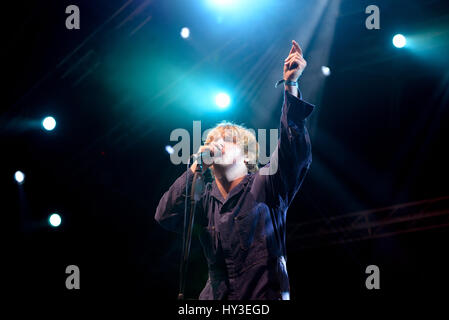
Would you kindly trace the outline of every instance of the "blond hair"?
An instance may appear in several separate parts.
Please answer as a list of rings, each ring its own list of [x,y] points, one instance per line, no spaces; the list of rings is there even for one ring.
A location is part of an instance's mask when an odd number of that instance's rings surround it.
[[[254,133],[252,130],[248,129],[241,125],[235,124],[231,122],[223,121],[210,130],[207,135],[205,145],[209,144],[213,141],[217,139],[222,138],[226,141],[235,143],[241,147],[243,151],[245,164],[249,172],[254,173],[259,170],[258,166],[259,146]]]

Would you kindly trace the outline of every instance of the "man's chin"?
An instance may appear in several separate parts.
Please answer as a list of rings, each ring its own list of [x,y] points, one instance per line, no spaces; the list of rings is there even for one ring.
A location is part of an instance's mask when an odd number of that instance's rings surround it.
[[[225,169],[230,167],[231,165],[232,167],[232,163],[216,162],[214,162],[213,166],[218,169]]]

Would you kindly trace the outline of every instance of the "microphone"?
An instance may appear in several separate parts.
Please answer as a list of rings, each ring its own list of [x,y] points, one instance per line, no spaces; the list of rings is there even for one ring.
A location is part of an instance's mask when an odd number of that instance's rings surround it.
[[[204,150],[201,152],[196,153],[191,156],[193,158],[193,162],[197,160],[199,161],[210,160],[215,156],[214,152],[212,148],[207,148],[209,149]],[[221,153],[221,149],[220,149],[217,147],[219,154]],[[206,164],[209,164],[207,161]],[[209,162],[212,163],[212,161]]]

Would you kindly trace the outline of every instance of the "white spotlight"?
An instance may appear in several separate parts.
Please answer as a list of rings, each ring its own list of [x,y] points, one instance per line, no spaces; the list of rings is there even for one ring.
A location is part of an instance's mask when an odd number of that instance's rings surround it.
[[[61,218],[59,214],[55,213],[54,213],[50,215],[49,220],[50,225],[54,227],[58,227],[61,223]]]
[[[168,144],[165,148],[165,149],[168,154],[172,154],[174,151],[173,147],[169,145]]]
[[[406,44],[406,37],[401,34],[396,34],[393,38],[393,40],[392,41],[394,46],[398,48],[403,48]]]
[[[49,131],[53,130],[56,126],[56,120],[52,117],[46,117],[42,122],[43,127],[48,131]]]
[[[223,92],[221,92],[215,96],[215,102],[217,106],[223,109],[229,106],[230,102],[230,98],[229,95]]]
[[[181,37],[185,39],[189,37],[190,33],[190,32],[189,28],[185,27],[182,28],[180,33]]]
[[[20,171],[16,171],[14,176],[17,183],[21,184],[24,181],[25,177],[24,173]]]
[[[331,72],[330,68],[326,66],[322,66],[321,69],[323,75],[327,77],[328,76],[332,73]]]

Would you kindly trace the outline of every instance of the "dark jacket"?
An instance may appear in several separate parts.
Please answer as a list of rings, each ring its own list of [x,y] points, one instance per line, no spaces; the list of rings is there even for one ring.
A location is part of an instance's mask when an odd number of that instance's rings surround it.
[[[207,184],[196,213],[194,233],[198,235],[208,263],[209,277],[199,299],[242,300],[263,299],[276,300],[289,298],[289,283],[286,265],[286,215],[288,207],[301,185],[312,161],[310,139],[305,125],[306,119],[313,110],[314,106],[309,104],[285,91],[281,119],[278,145],[264,170],[276,168],[274,174],[264,175],[260,172],[247,174],[239,184],[230,191],[225,201],[218,189],[215,181]],[[162,197],[156,211],[155,219],[166,229],[180,233],[183,229],[186,177],[190,187],[193,177],[191,170],[186,170],[174,183]]]

